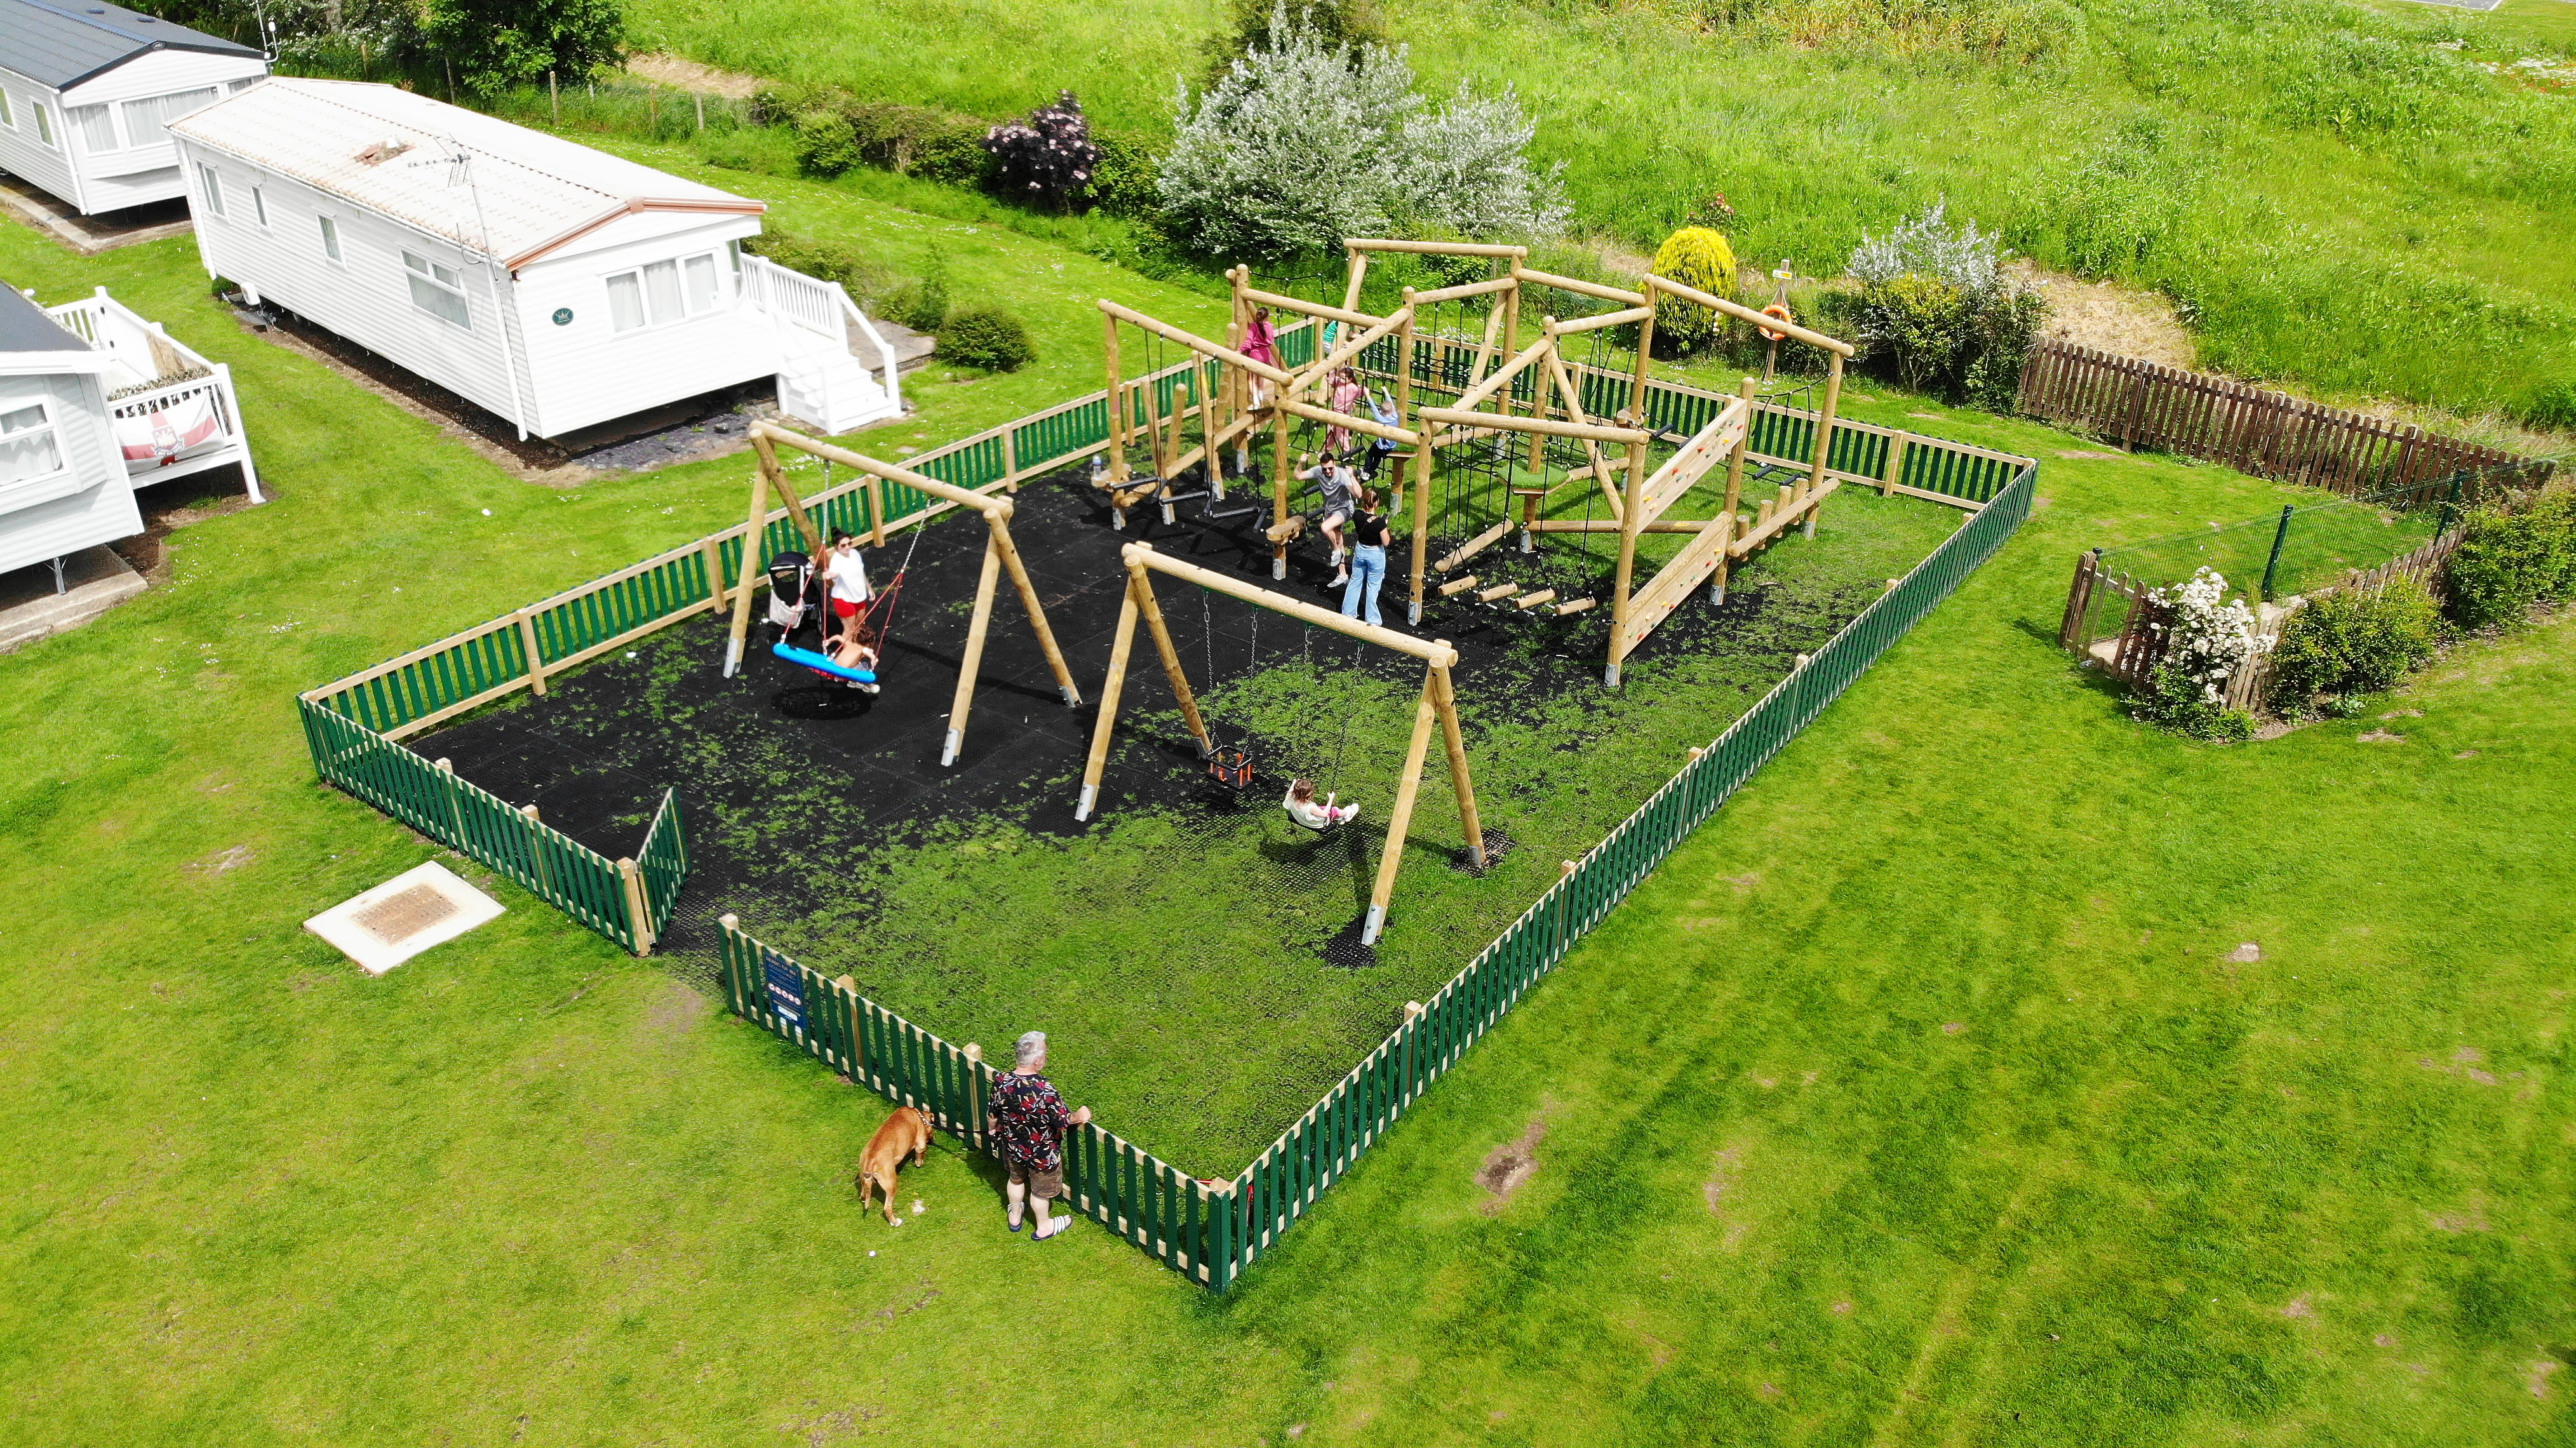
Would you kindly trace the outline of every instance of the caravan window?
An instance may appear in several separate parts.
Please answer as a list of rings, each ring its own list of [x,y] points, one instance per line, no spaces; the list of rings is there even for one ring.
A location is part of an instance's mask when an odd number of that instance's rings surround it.
[[[160,143],[166,139],[165,124],[186,115],[218,98],[218,88],[208,87],[167,95],[124,102],[124,128],[130,144],[136,147]]]
[[[66,116],[80,136],[83,149],[90,154],[111,153],[121,148],[114,123],[108,107],[102,104],[67,108]]]
[[[56,145],[50,113],[46,105],[42,101],[31,103],[37,131],[40,142],[49,147]]]
[[[269,218],[265,206],[263,187],[254,184],[250,189],[257,223],[264,228],[269,225]]]
[[[11,103],[5,90],[0,90],[0,125],[14,129],[16,124]]]
[[[0,412],[0,486],[36,480],[59,473],[65,468],[64,457],[44,404],[36,403]]]
[[[712,251],[677,260],[655,261],[635,270],[613,274],[605,279],[609,296],[612,330],[621,332],[672,323],[715,310],[722,300],[716,254]]]
[[[340,239],[335,219],[329,216],[317,217],[324,252],[328,259],[336,263],[343,261]]]
[[[457,326],[470,329],[470,314],[462,285],[461,272],[408,251],[403,251],[403,258],[407,271],[411,296],[416,306]]]
[[[713,310],[718,302],[718,274],[715,256],[711,253],[686,258],[682,265],[687,308],[691,315]]]
[[[225,215],[221,185],[218,175],[207,165],[200,163],[197,168],[209,211],[214,215],[220,217]]]

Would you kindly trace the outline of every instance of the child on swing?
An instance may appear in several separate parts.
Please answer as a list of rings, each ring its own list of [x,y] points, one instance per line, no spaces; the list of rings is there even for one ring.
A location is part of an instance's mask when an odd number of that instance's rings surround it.
[[[1320,803],[1315,798],[1315,788],[1311,781],[1300,778],[1293,780],[1281,805],[1296,823],[1318,833],[1356,818],[1360,808],[1355,804],[1337,804],[1335,795],[1328,794]]]

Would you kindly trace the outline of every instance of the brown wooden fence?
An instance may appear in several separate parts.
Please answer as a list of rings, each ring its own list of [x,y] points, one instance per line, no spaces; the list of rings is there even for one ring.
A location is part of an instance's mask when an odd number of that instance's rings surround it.
[[[2142,682],[2163,659],[2171,636],[2164,626],[2171,611],[2153,597],[2159,585],[2103,568],[2100,549],[2080,555],[2061,629],[2061,643],[2086,657],[2113,679],[2132,686]],[[2444,597],[2444,566],[2466,537],[2467,526],[2454,526],[2413,551],[2370,570],[2355,570],[2341,581],[2280,604],[2258,604],[2257,635],[2275,641],[2290,615],[2305,603],[2333,592],[2376,591],[2405,578],[2421,582],[2439,601]],[[2253,710],[2268,699],[2276,653],[2266,647],[2255,653],[2229,677],[2224,700],[2228,708]],[[2116,633],[2090,621],[2120,619]]]
[[[2077,425],[2132,449],[2151,448],[2218,462],[2250,474],[2350,493],[2382,491],[2465,469],[2533,461],[2514,454],[2230,380],[2051,340],[2038,343],[2024,365],[2018,410],[2056,423]]]

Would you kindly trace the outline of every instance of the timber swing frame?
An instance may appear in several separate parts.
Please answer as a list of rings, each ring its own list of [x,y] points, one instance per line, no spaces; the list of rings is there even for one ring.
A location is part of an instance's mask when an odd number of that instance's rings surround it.
[[[1202,759],[1213,756],[1215,745],[1161,611],[1152,580],[1159,573],[1284,616],[1420,660],[1425,667],[1406,756],[1388,816],[1386,835],[1359,941],[1372,946],[1382,934],[1436,724],[1442,736],[1470,864],[1481,869],[1487,858],[1451,672],[1460,656],[1446,640],[1425,640],[1358,620],[1163,554],[1144,542],[1130,542],[1120,550],[1128,573],[1075,817],[1086,821],[1094,816],[1140,619],[1145,625]]]
[[[869,546],[882,548],[891,529],[928,527],[937,510],[926,509],[890,522],[885,517],[883,482],[891,480],[942,502],[975,511],[985,523],[987,534],[969,631],[962,654],[940,764],[954,766],[961,752],[1001,574],[1009,575],[1067,707],[1079,707],[1083,700],[1052,630],[1042,602],[1023,564],[1010,530],[1014,501],[954,486],[902,466],[862,455],[761,420],[752,424],[748,433],[756,459],[741,570],[723,669],[729,679],[739,670],[767,562],[759,546],[766,528],[772,491],[784,505],[811,556],[820,557],[823,538],[778,460],[780,446],[855,469],[869,502]]]
[[[1589,481],[1605,495],[1609,518],[1540,519],[1546,486],[1521,492],[1524,550],[1538,534],[1617,533],[1604,683],[1618,688],[1626,659],[1702,582],[1722,604],[1732,568],[1795,527],[1812,539],[1822,504],[1841,484],[1827,470],[1845,363],[1854,345],[1673,280],[1650,275],[1632,290],[1534,270],[1523,246],[1356,238],[1344,241],[1349,274],[1340,308],[1253,288],[1246,266],[1229,270],[1233,305],[1226,343],[1218,343],[1102,298],[1110,418],[1108,466],[1100,481],[1118,514],[1149,495],[1167,498],[1172,478],[1194,464],[1206,467],[1209,495],[1225,497],[1220,452],[1265,424],[1271,428],[1272,577],[1285,579],[1288,546],[1304,529],[1293,513],[1289,440],[1293,419],[1325,424],[1410,447],[1412,502],[1408,623],[1420,625],[1431,575],[1452,572],[1514,530],[1509,517],[1434,563],[1427,556],[1433,478],[1440,449],[1506,432],[1528,436],[1531,468],[1540,471],[1548,436],[1581,440],[1589,460],[1558,483]],[[1668,303],[1702,306],[1825,351],[1829,371],[1807,468],[1746,520],[1739,513],[1758,388],[1750,377],[1708,423],[1685,439],[1651,429],[1644,408],[1656,314]],[[1423,406],[1413,390],[1417,349],[1463,347],[1464,341],[1416,331],[1424,308],[1481,296],[1493,298],[1463,391],[1446,406]],[[1631,324],[1639,328],[1627,408],[1606,421],[1590,415],[1560,346],[1563,338]],[[1357,309],[1372,256],[1388,252],[1484,259],[1508,265],[1499,277],[1427,291],[1405,287],[1399,309],[1381,317]],[[1399,427],[1320,406],[1308,394],[1389,335],[1400,339],[1393,379]],[[1293,372],[1240,352],[1259,306],[1353,329],[1334,351]],[[1131,386],[1122,375],[1118,331],[1122,322],[1187,348],[1200,360],[1190,371],[1191,403],[1149,384]],[[1619,310],[1568,320],[1545,317],[1537,340],[1520,345],[1522,287],[1551,288],[1614,303]],[[1711,519],[1668,519],[1664,515],[1722,462],[1728,476],[1723,508]],[[1636,578],[1638,540],[1646,532],[1696,535],[1641,585]],[[1135,483],[1126,452],[1140,438],[1151,447],[1159,477]],[[1593,606],[1588,599],[1559,602],[1544,592],[1511,600],[1525,610],[1549,602],[1560,616]],[[1649,475],[1646,449],[1660,437],[1680,443],[1676,453]],[[1402,513],[1406,468],[1397,465],[1387,512]],[[1512,395],[1519,374],[1535,370],[1539,382],[1526,402]],[[1195,412],[1200,424],[1197,445],[1185,447],[1187,417]],[[1439,586],[1444,597],[1474,584],[1473,576]],[[1257,402],[1254,381],[1269,383],[1271,395]]]

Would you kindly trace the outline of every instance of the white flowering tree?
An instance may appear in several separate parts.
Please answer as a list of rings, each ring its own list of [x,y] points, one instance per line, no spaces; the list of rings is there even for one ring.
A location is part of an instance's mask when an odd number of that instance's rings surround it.
[[[1508,83],[1499,95],[1480,98],[1464,80],[1447,107],[1417,112],[1406,120],[1400,151],[1403,169],[1398,179],[1402,206],[1412,224],[1425,231],[1477,240],[1524,240],[1550,238],[1562,232],[1571,212],[1560,181],[1566,164],[1560,161],[1542,173],[1533,169],[1525,153],[1536,129]]]
[[[1538,238],[1560,230],[1568,213],[1557,171],[1536,172],[1523,154],[1534,128],[1511,91],[1482,99],[1464,85],[1452,105],[1434,110],[1417,94],[1404,47],[1333,45],[1302,17],[1292,21],[1283,2],[1275,6],[1268,41],[1247,51],[1209,91],[1193,99],[1185,81],[1175,81],[1175,144],[1162,162],[1158,184],[1165,217],[1176,233],[1203,251],[1221,255],[1267,257],[1336,249],[1343,238],[1407,228],[1481,240]]]

